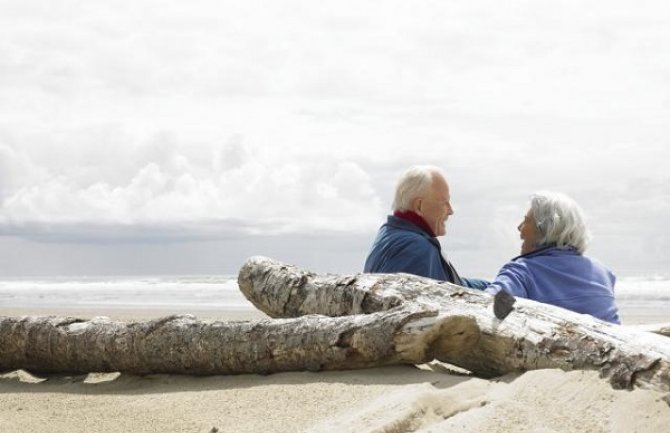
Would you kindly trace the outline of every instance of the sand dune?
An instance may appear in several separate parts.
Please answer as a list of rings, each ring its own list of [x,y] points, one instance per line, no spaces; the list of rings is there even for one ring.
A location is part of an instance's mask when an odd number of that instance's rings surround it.
[[[366,405],[370,401],[387,394],[425,383],[436,382],[448,386],[464,380],[458,377],[403,366],[356,371],[311,373],[288,373],[265,376],[256,375],[199,377],[167,375],[137,376],[112,374],[77,377],[56,377],[37,383],[38,379],[23,372],[13,372],[0,376],[0,433],[40,431],[47,427],[49,432],[208,432],[215,428],[223,432],[299,432],[323,420]]]
[[[312,432],[400,433],[411,432],[575,432],[584,433],[613,432],[663,432],[670,423],[670,408],[658,392],[641,390],[629,391],[614,390],[594,372],[547,370],[532,371],[519,376],[490,381],[411,367],[400,366],[356,371],[309,373],[288,373],[265,376],[257,375],[201,377],[155,375],[142,377],[116,374],[52,377],[45,381],[20,371],[0,375],[0,431],[7,433],[41,431],[74,433],[79,432]]]
[[[670,424],[670,408],[660,393],[642,390],[626,391],[614,390],[594,372],[581,371],[565,372],[558,370],[539,370],[526,373],[515,378],[508,377],[498,381],[487,381],[474,378],[445,389],[427,384],[386,396],[371,403],[362,409],[327,421],[309,430],[313,433],[321,432],[392,433],[421,432],[531,432],[535,433],[564,432],[594,433],[599,432],[665,432]]]

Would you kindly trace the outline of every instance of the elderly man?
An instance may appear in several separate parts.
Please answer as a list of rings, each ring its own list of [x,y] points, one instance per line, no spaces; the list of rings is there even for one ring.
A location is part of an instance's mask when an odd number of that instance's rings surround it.
[[[446,220],[454,213],[450,203],[449,187],[440,169],[432,166],[414,166],[407,170],[398,181],[393,202],[393,215],[388,216],[387,222],[381,226],[365,263],[364,272],[375,273],[388,273],[403,272],[454,283],[460,285],[482,289],[488,284],[483,280],[461,278],[451,264],[442,256],[440,244],[436,237],[446,235]]]

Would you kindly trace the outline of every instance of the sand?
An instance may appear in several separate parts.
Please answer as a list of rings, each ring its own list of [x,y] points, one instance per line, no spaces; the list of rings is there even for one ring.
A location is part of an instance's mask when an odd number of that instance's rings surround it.
[[[664,432],[670,424],[670,407],[661,393],[645,390],[614,390],[593,371],[539,370],[491,381],[448,373],[440,363],[416,367],[402,366],[353,371],[285,373],[265,376],[251,375],[203,377],[168,375],[135,376],[115,373],[39,378],[22,371],[0,374],[0,433],[45,431],[52,432],[204,432],[383,432],[387,433],[416,432],[575,432],[584,433],[613,432]],[[177,312],[161,310],[112,310],[103,314],[117,320],[147,319]],[[0,315],[49,314],[92,317],[103,312],[87,310],[30,311],[1,309]],[[227,320],[262,318],[260,312],[225,312]],[[197,312],[199,318],[214,318],[214,312]]]

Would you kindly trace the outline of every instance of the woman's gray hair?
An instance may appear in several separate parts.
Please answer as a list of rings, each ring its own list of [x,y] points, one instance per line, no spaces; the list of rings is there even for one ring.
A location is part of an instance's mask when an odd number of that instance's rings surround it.
[[[402,211],[411,209],[412,201],[416,198],[428,193],[435,177],[436,176],[444,176],[441,170],[437,166],[423,165],[417,165],[409,168],[399,179],[397,183],[392,208],[395,211]]]
[[[538,236],[537,241],[539,247],[554,245],[560,247],[570,246],[576,249],[580,254],[585,251],[591,236],[585,225],[583,210],[575,201],[566,195],[561,193],[543,191],[531,195],[530,200],[531,213],[535,221]]]

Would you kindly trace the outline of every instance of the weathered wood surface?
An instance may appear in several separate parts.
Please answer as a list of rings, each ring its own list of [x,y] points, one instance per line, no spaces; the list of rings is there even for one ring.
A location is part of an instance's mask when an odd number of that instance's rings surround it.
[[[0,372],[21,369],[37,373],[131,372],[136,374],[169,373],[204,375],[215,374],[270,373],[284,371],[351,369],[394,364],[422,362],[426,355],[414,350],[398,351],[393,342],[407,325],[435,312],[408,308],[397,308],[383,313],[339,317],[313,315],[292,319],[268,320],[244,322],[201,321],[190,315],[172,316],[153,321],[128,323],[105,320],[85,320],[63,317],[0,317]],[[435,321],[435,326],[453,330],[460,329],[459,318],[444,317]],[[455,334],[455,346],[461,336]],[[422,328],[419,333],[431,332]],[[364,347],[365,351],[353,348]]]
[[[305,314],[319,314],[339,316],[379,312],[408,305],[434,313],[405,325],[405,331],[395,335],[394,346],[403,351],[410,339],[414,348],[421,344],[415,337],[415,330],[430,329],[434,332],[424,332],[424,361],[435,359],[462,367],[481,377],[491,377],[507,373],[541,368],[582,369],[596,369],[617,388],[642,387],[670,391],[670,338],[600,321],[589,316],[577,314],[560,308],[524,299],[518,299],[513,312],[502,322],[495,318],[492,311],[492,296],[479,291],[406,274],[363,274],[351,276],[319,275],[262,257],[252,257],[241,269],[238,282],[241,290],[253,304],[272,317],[298,317]],[[460,339],[459,346],[441,339],[440,332],[449,332],[448,325],[436,332],[436,323],[446,317],[458,318]]]
[[[318,275],[262,257],[255,257],[248,260],[239,272],[239,287],[251,302],[274,319],[249,322],[200,321],[192,316],[174,316],[147,322],[115,322],[101,318],[90,320],[56,317],[0,317],[0,371],[23,369],[35,372],[67,372],[74,373],[118,371],[136,373],[229,374],[357,368],[403,363],[419,364],[436,359],[462,367],[482,377],[540,368],[597,369],[617,388],[637,386],[670,391],[670,338],[606,323],[586,316],[519,298],[513,312],[502,322],[493,316],[491,296],[482,292],[405,274],[387,275],[363,274],[350,276]]]

